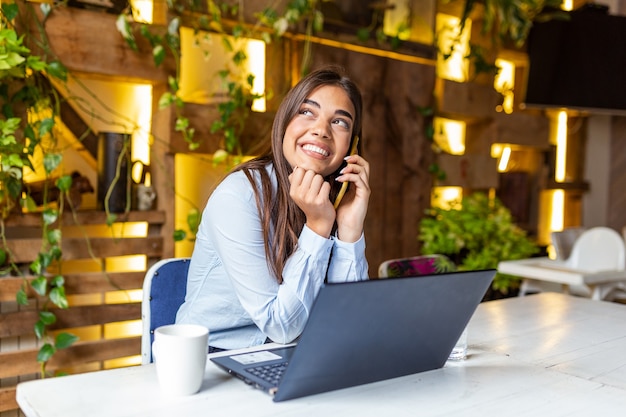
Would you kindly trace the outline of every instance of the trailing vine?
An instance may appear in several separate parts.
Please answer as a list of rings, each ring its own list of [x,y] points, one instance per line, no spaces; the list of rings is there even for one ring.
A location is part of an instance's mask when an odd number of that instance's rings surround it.
[[[64,83],[67,79],[67,70],[60,61],[32,54],[30,49],[24,45],[24,35],[19,35],[15,25],[19,10],[17,3],[2,3],[1,8],[2,28],[0,32],[0,100],[2,107],[2,117],[0,121],[0,202],[2,241],[0,257],[5,272],[21,273],[7,244],[5,233],[5,221],[10,215],[23,210],[34,211],[38,208],[34,200],[24,187],[23,174],[25,169],[35,171],[32,161],[36,152],[43,152],[44,177],[49,180],[64,159],[57,145],[55,135],[55,116],[58,111],[58,96],[50,84],[49,77]],[[68,308],[63,276],[59,274],[50,275],[47,271],[52,264],[60,262],[62,255],[61,245],[62,235],[58,221],[64,210],[64,200],[69,201],[69,191],[73,181],[71,175],[62,175],[54,181],[61,194],[68,198],[60,198],[55,206],[48,201],[48,180],[44,186],[44,201],[42,211],[42,243],[37,258],[28,267],[34,278],[30,282],[25,276],[16,296],[17,305],[29,305],[29,288],[38,295],[38,319],[34,325],[34,333],[40,343],[37,360],[41,365],[41,375],[46,376],[46,365],[55,352],[70,346],[77,340],[76,336],[66,332],[62,332],[53,337],[47,329],[57,321],[52,307],[64,309]],[[51,6],[43,4],[42,9],[46,14]]]
[[[195,130],[183,111],[185,103],[180,95],[181,53],[180,30],[182,22],[193,29],[196,36],[206,33],[222,35],[222,45],[230,55],[230,60],[218,74],[226,91],[225,95],[216,106],[219,117],[211,123],[210,133],[223,135],[221,147],[213,155],[213,163],[220,164],[229,161],[228,165],[238,164],[243,156],[240,138],[251,110],[251,102],[269,94],[265,92],[257,93],[253,92],[254,75],[245,73],[245,64],[248,58],[244,50],[237,41],[247,38],[257,38],[269,43],[282,37],[289,28],[294,28],[304,24],[304,33],[309,36],[323,28],[323,16],[319,8],[321,2],[317,0],[292,0],[286,7],[284,13],[280,14],[271,6],[256,14],[257,21],[252,24],[243,21],[243,12],[238,4],[232,5],[210,0],[205,5],[193,1],[167,0],[169,20],[165,23],[165,28],[147,23],[134,22],[132,8],[127,9],[117,17],[117,29],[133,50],[138,51],[136,36],[141,36],[148,41],[152,49],[153,62],[157,67],[163,64],[167,53],[174,57],[175,73],[168,78],[168,90],[159,98],[159,109],[173,107],[176,115],[175,131],[180,132],[191,151],[200,148],[202,138],[195,137]],[[190,234],[195,235],[200,219],[199,211],[195,208],[186,216]],[[310,43],[305,42],[302,72],[307,73],[311,58]],[[175,230],[174,241],[184,240],[188,234],[183,230]]]

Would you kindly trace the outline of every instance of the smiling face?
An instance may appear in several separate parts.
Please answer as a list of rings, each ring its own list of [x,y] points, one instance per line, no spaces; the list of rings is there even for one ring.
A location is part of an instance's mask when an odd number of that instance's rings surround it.
[[[355,109],[349,97],[342,88],[332,85],[325,85],[314,90],[300,106],[299,110],[287,126],[282,144],[284,156],[292,167],[296,166],[314,171],[326,177],[338,169],[347,153],[350,145],[354,121]]]

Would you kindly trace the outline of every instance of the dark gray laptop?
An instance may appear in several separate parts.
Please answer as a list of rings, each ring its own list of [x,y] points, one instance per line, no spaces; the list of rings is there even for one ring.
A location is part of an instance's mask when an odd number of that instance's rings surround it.
[[[495,274],[495,270],[484,270],[400,278],[373,279],[365,281],[324,285],[319,292],[302,335],[295,346],[210,358],[215,364],[249,384],[270,394],[274,401],[281,401],[440,368],[444,365],[455,344],[483,297]]]

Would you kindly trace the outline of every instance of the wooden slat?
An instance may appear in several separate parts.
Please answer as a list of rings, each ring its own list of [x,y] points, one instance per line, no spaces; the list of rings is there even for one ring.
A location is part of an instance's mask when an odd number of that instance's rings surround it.
[[[143,254],[149,257],[161,257],[163,249],[163,237],[153,236],[155,237],[127,238],[90,238],[87,245],[85,238],[64,238],[62,242],[63,259],[89,259],[93,257],[100,258],[138,254]],[[7,242],[7,246],[12,256],[11,260],[16,263],[29,263],[36,259],[41,246],[42,239],[12,239]]]
[[[88,306],[82,306],[72,307],[66,310],[60,309],[56,309],[50,310],[57,316],[57,321],[49,327],[51,330],[66,329],[85,326],[103,324],[122,321],[141,319],[141,303],[133,303],[131,304],[115,304]],[[33,326],[38,319],[38,311],[21,311],[19,312],[9,313],[0,315],[0,337],[9,337],[33,334]]]
[[[63,225],[83,225],[106,224],[107,217],[105,212],[96,210],[82,210],[75,213],[65,211],[61,219]],[[150,224],[161,224],[165,223],[165,211],[133,211],[126,213],[120,213],[116,215],[116,222],[146,222]],[[4,220],[6,227],[41,227],[42,223],[42,215],[39,213],[24,213],[26,214],[13,215]]]
[[[0,413],[3,412],[17,409],[18,407],[15,396],[16,392],[16,387],[8,387],[6,388],[0,388]]]
[[[121,80],[157,83],[166,83],[168,75],[175,72],[175,60],[168,53],[162,65],[156,68],[152,56],[152,49],[147,39],[141,36],[135,36],[139,51],[133,51],[126,43],[117,30],[115,22],[118,15],[89,10],[67,7],[56,7],[46,20],[45,29],[53,53],[74,73],[88,73],[92,76],[96,75],[111,77]],[[38,28],[43,18],[38,6],[30,4],[34,13],[28,13],[23,1],[19,3],[25,18],[24,24],[29,23],[33,38],[40,39]],[[32,43],[29,47],[39,53],[36,42]],[[166,32],[164,26],[161,32]]]
[[[135,337],[131,338],[104,340],[78,343],[66,349],[57,351],[47,365],[47,370],[51,371],[89,363],[141,354],[141,337]],[[38,349],[26,349],[21,351],[0,352],[0,378],[4,378],[40,373],[40,364],[36,361]]]
[[[134,271],[130,272],[113,272],[103,273],[97,272],[77,274],[64,274],[65,284],[65,291],[67,295],[84,294],[89,294],[120,290],[128,290],[141,289],[145,275],[145,271]],[[7,278],[0,278],[0,302],[7,301],[15,301],[15,297],[23,282],[24,278],[20,277],[9,277]],[[36,296],[33,290],[29,287],[27,293],[28,297],[32,298]],[[25,277],[30,282],[34,277]]]

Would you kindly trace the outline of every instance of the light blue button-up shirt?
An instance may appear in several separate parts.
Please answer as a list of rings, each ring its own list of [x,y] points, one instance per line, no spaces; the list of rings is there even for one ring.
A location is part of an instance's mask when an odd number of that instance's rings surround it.
[[[328,239],[313,232],[305,225],[299,237],[297,249],[288,260],[283,271],[283,284],[279,285],[269,268],[266,260],[262,227],[252,187],[244,172],[238,171],[228,176],[213,192],[204,210],[189,268],[186,300],[177,313],[177,323],[200,323],[210,328],[209,345],[229,349],[248,347],[264,343],[267,338],[279,343],[289,343],[300,335],[308,318],[312,304],[326,277],[330,283],[368,279],[368,266],[365,256],[365,244],[364,235],[355,243],[342,242],[335,237]],[[276,185],[273,167],[269,166],[270,175]]]

